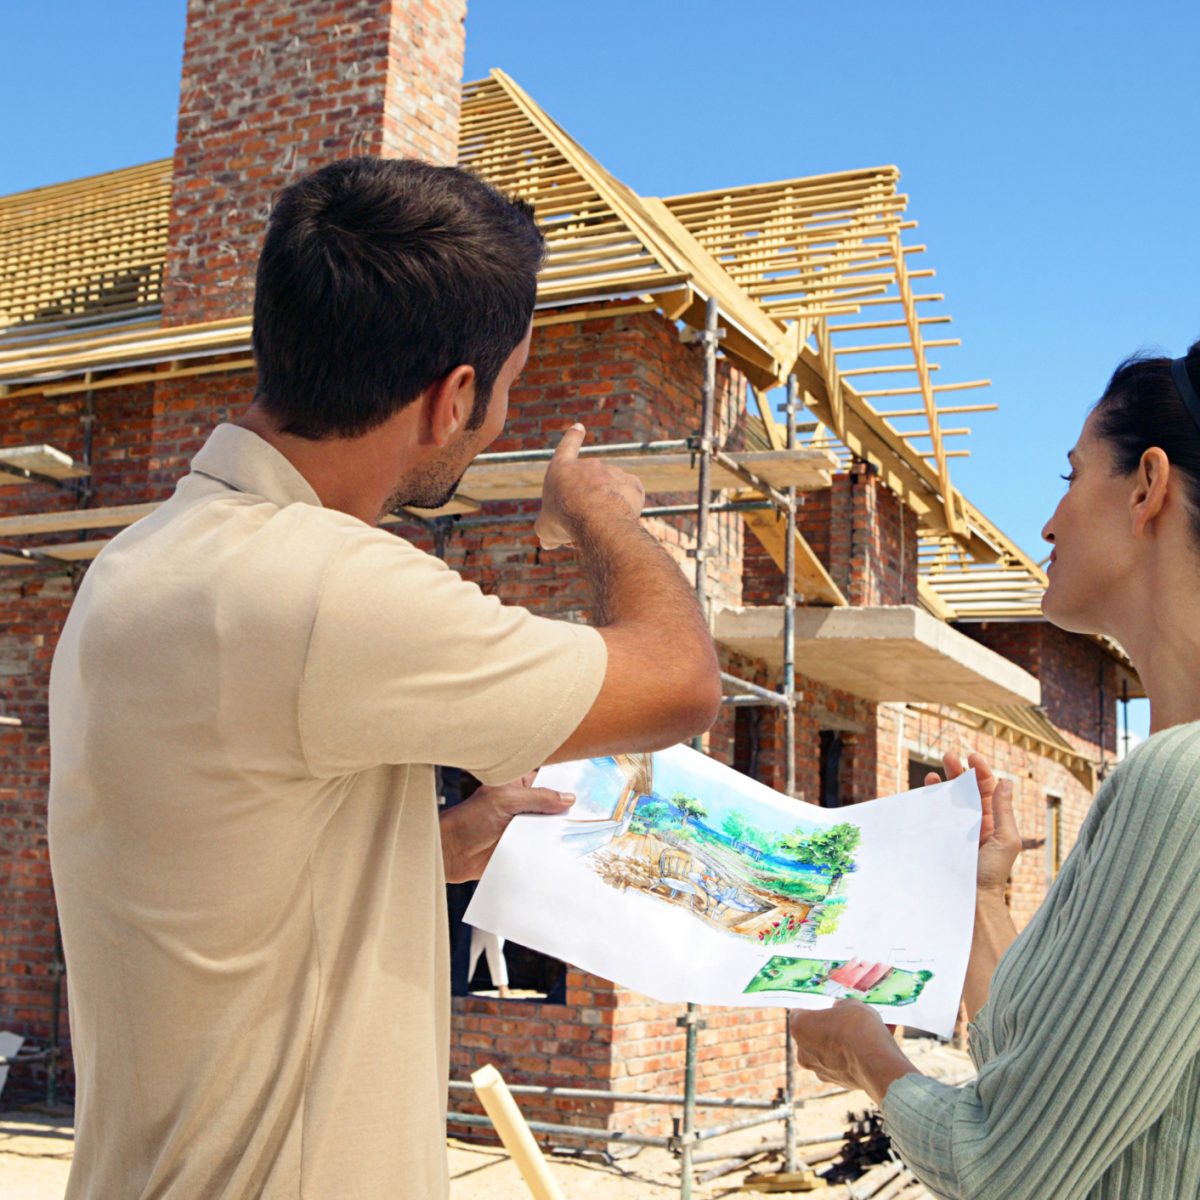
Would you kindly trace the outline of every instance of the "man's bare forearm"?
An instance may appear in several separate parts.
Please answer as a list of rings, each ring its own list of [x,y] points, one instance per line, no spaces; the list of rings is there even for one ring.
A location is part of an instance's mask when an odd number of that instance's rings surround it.
[[[1002,893],[986,892],[977,897],[973,939],[964,988],[964,999],[969,1019],[973,1021],[988,999],[992,977],[1001,957],[1016,938],[1017,932]]]
[[[649,753],[700,734],[711,726],[721,706],[721,681],[716,651],[693,591],[675,561],[639,524],[645,492],[636,478],[611,466],[576,458],[585,430],[574,425],[564,436],[547,471],[542,509],[535,527],[543,546],[572,544],[591,591],[592,620],[605,644],[607,658],[603,683],[587,715],[548,761],[556,761],[616,753]]]
[[[711,641],[694,592],[676,562],[634,516],[599,508],[573,520],[577,557],[591,590],[593,622],[597,627],[641,621],[678,623],[681,633],[711,647]]]

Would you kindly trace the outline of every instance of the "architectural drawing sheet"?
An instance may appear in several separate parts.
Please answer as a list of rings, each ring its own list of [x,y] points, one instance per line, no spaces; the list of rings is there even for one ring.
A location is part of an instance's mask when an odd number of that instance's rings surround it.
[[[659,752],[558,764],[541,770],[535,784],[575,794],[578,801],[563,816],[515,818],[497,848],[464,918],[467,922],[664,1001],[730,1005],[824,1007],[841,997],[855,997],[875,1007],[883,1019],[949,1036],[957,1015],[972,934],[980,801],[973,770],[950,782],[838,809],[822,809],[784,796],[684,746]]]

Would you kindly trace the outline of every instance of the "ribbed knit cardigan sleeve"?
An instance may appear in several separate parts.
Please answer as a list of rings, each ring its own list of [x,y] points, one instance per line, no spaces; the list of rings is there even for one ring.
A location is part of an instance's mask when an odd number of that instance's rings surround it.
[[[1077,845],[1038,914],[1001,960],[993,980],[989,1000],[972,1030],[978,1073],[976,1082],[955,1088],[913,1073],[891,1084],[882,1106],[886,1125],[903,1159],[928,1188],[947,1200],[1022,1200],[1033,1197],[1072,1200],[1088,1195],[1115,1160],[1160,1117],[1200,1049],[1200,723],[1176,727],[1150,739],[1111,775],[1094,804]]]

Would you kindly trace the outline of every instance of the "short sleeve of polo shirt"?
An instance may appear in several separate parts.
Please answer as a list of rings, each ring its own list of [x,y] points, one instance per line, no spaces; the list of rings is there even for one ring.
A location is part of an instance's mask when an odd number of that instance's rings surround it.
[[[432,556],[381,530],[351,530],[329,561],[321,585],[300,688],[299,715],[301,743],[308,768],[317,777],[336,777],[384,765],[439,764],[467,769],[486,783],[506,782],[536,768],[574,731],[590,708],[603,682],[607,655],[602,637],[590,627],[540,617],[487,595]]]

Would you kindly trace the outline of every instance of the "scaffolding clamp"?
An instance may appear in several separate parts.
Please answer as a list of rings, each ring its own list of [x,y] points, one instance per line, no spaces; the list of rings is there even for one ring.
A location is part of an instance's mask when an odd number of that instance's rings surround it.
[[[673,1118],[673,1132],[666,1140],[666,1147],[671,1154],[679,1156],[685,1148],[699,1144],[702,1140],[699,1130],[682,1131],[680,1118]]]
[[[722,327],[718,327],[710,333],[708,330],[685,327],[679,330],[680,341],[684,344],[696,344],[707,345],[711,339],[714,348],[719,345],[720,341],[728,335],[728,330]]]

